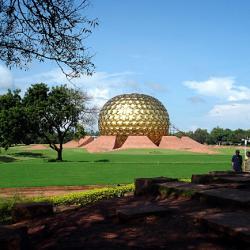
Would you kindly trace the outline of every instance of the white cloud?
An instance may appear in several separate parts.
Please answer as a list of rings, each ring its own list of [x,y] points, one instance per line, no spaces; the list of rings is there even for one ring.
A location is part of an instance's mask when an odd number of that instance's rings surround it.
[[[250,107],[250,103],[229,103],[231,104],[226,104],[216,105],[209,111],[209,115],[212,117],[221,117],[225,119],[234,119],[232,120],[239,119],[245,119],[247,115],[249,118],[250,116],[250,111],[249,113]]]
[[[250,88],[246,87],[247,86],[236,85],[235,80],[234,78],[230,77],[212,77],[205,81],[186,81],[185,80],[184,85],[191,89],[195,90],[198,94],[206,96],[210,96],[215,97],[229,101],[237,101],[250,100]]]
[[[43,82],[51,86],[62,84],[66,84],[70,87],[76,87],[81,89],[89,94],[93,99],[93,103],[97,106],[102,107],[105,102],[112,97],[118,94],[129,92],[137,92],[140,87],[138,83],[133,81],[132,77],[136,74],[133,72],[127,71],[115,73],[101,72],[97,72],[90,76],[82,76],[78,78],[74,79],[69,82],[61,71],[60,69],[53,69],[46,72],[30,75],[29,76],[15,79],[15,87],[20,89],[24,92],[31,84]]]
[[[249,129],[250,119],[250,103],[229,103],[225,104],[215,105],[209,112],[207,116],[208,121],[213,123],[213,124],[217,126],[226,127],[234,129],[241,128]]]
[[[13,78],[11,74],[10,70],[8,70],[8,68],[2,65],[0,65],[0,88],[1,90],[5,90],[13,88]]]
[[[88,93],[93,99],[94,104],[99,107],[102,107],[109,98],[109,91],[110,93],[109,89],[103,89],[93,88],[95,89],[90,89],[90,91],[88,91]]]

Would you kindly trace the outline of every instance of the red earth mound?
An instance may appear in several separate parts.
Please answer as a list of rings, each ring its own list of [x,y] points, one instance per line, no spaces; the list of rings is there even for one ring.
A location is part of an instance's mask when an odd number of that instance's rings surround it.
[[[84,137],[79,140],[72,140],[68,142],[63,145],[64,148],[74,148],[83,147],[85,146],[94,140],[95,139],[91,136],[86,136]]]
[[[85,146],[86,149],[90,152],[101,152],[110,151],[114,149],[116,138],[116,136],[100,136],[93,141]]]
[[[124,143],[121,147],[120,149],[138,148],[157,148],[157,146],[146,136],[128,136],[128,137]]]
[[[197,142],[189,137],[185,136],[179,138],[175,136],[163,136],[159,146],[161,148],[179,150],[184,150],[193,152],[206,153],[211,154],[215,154],[216,152],[210,149],[211,148],[207,146]]]
[[[179,138],[175,136],[163,136],[160,143],[159,148],[172,149],[179,149],[183,148],[181,146],[181,142],[180,138]]]
[[[91,136],[86,136],[82,138],[78,141],[78,147],[83,147],[93,141],[94,141],[94,138]]]
[[[68,142],[64,144],[63,143],[63,148],[77,148],[78,146],[78,140],[72,140]]]

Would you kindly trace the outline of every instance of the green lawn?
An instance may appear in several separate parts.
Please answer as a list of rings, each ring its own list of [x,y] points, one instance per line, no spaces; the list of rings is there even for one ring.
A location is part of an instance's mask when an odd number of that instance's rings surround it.
[[[230,170],[230,161],[233,150],[220,150],[220,154],[214,155],[198,154],[169,150],[155,149],[116,151],[107,153],[97,154],[90,154],[82,149],[65,149],[63,154],[65,162],[49,162],[56,157],[55,152],[49,149],[45,150],[28,150],[24,147],[16,147],[6,151],[2,150],[0,154],[0,187],[18,187],[41,186],[66,185],[114,184],[123,183],[130,183],[134,181],[134,178],[141,177],[164,176],[183,178],[190,178],[192,174],[199,173],[206,173],[213,170]]]

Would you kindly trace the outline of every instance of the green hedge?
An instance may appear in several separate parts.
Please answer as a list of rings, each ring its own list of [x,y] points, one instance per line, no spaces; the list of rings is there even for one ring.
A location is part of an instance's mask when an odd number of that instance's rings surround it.
[[[64,195],[60,195],[48,197],[23,198],[17,196],[7,199],[0,198],[0,222],[6,221],[10,219],[11,211],[14,204],[22,202],[38,202],[45,201],[53,203],[55,205],[78,205],[82,206],[94,203],[101,200],[124,196],[125,193],[133,192],[135,188],[133,184],[123,185],[119,186],[102,188],[89,190],[83,192],[71,193]],[[181,181],[190,182],[190,179],[178,179]]]
[[[85,205],[94,203],[100,200],[107,199],[115,197],[119,197],[124,196],[125,193],[132,192],[134,191],[134,184],[129,184],[127,185],[119,186],[115,187],[111,187],[91,190],[82,192],[72,193],[64,195],[54,196],[50,197],[34,198],[33,201],[38,202],[45,201],[53,203],[55,205],[78,205],[83,206]]]
[[[128,184],[126,185],[122,185],[120,186],[103,188],[90,190],[88,191],[73,193],[62,195],[47,197],[22,198],[17,196],[10,198],[4,199],[0,199],[0,222],[9,221],[11,214],[11,210],[14,204],[22,202],[38,202],[45,201],[53,203],[55,205],[78,205],[82,206],[94,203],[101,200],[124,196],[125,193],[132,192],[134,191],[134,184]]]

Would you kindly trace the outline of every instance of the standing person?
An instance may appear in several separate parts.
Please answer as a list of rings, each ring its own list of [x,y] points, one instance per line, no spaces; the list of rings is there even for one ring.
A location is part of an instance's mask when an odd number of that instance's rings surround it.
[[[249,172],[250,172],[250,152],[249,150],[246,154],[247,157],[244,162],[244,171]]]
[[[235,151],[235,155],[233,155],[232,160],[232,167],[235,172],[242,172],[242,155],[241,157],[240,152],[241,151],[237,150]]]

